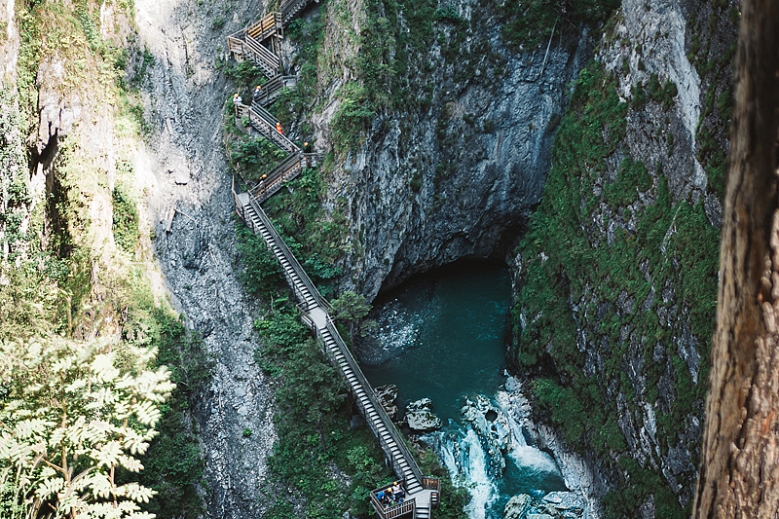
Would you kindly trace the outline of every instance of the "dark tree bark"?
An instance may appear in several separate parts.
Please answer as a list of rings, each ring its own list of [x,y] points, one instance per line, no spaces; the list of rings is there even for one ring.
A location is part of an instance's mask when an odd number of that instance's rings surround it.
[[[693,518],[777,518],[779,507],[779,305],[779,205],[777,201],[777,109],[779,105],[779,2],[775,0],[744,0],[736,64],[735,106],[731,134],[731,147],[723,220],[717,318],[712,350],[712,366],[699,476],[693,510]]]

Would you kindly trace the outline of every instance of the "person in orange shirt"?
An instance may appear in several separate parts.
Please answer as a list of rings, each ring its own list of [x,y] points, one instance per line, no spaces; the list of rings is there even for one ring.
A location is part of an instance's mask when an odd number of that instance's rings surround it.
[[[277,121],[276,124],[276,129],[279,134],[283,135],[284,133],[280,122]]]

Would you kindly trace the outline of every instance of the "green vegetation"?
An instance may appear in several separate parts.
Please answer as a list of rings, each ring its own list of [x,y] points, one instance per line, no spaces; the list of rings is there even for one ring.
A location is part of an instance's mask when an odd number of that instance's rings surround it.
[[[337,208],[329,215],[325,213],[321,202],[325,192],[326,185],[322,177],[323,173],[322,169],[305,168],[299,177],[288,182],[289,190],[282,190],[265,203],[265,210],[273,220],[274,224],[309,276],[317,283],[320,290],[325,297],[329,297],[333,291],[331,284],[343,272],[337,261],[347,249],[347,221],[341,210]]]
[[[300,18],[293,20],[285,30],[285,37],[297,43],[299,49],[293,63],[300,67],[296,88],[284,90],[271,109],[274,114],[283,124],[288,126],[293,118],[312,108],[316,98],[317,81],[319,74],[317,66],[324,39],[324,21],[321,8],[304,20]],[[303,138],[308,138],[310,131],[303,131]],[[279,108],[286,107],[285,111]]]
[[[261,319],[254,324],[265,343],[256,353],[257,362],[274,381],[277,410],[273,417],[278,438],[268,465],[274,482],[293,490],[290,494],[283,492],[269,507],[268,515],[280,519],[292,519],[300,515],[293,513],[293,503],[303,504],[305,517],[321,518],[340,517],[346,509],[361,518],[370,514],[369,491],[394,480],[396,476],[384,466],[378,445],[367,428],[348,429],[351,408],[342,379],[324,356],[320,347],[300,321],[297,310],[288,298],[276,298],[272,309]],[[442,482],[442,503],[435,516],[444,519],[464,519],[463,506],[468,502],[465,490],[453,486],[431,451],[422,454],[422,468],[425,473],[441,476]],[[334,472],[345,477],[333,477]]]
[[[688,31],[692,36],[687,57],[698,71],[705,94],[696,133],[696,142],[698,146],[697,158],[707,174],[710,189],[721,201],[724,197],[727,156],[725,152],[733,103],[733,94],[731,86],[735,59],[737,30],[740,14],[737,8],[718,1],[710,5],[703,11],[693,10],[688,20]]]
[[[593,62],[579,75],[567,114],[561,119],[552,154],[552,164],[540,207],[530,218],[527,234],[520,247],[524,261],[521,287],[514,315],[518,343],[517,360],[521,368],[538,376],[531,386],[539,410],[564,431],[567,442],[581,450],[593,450],[603,460],[616,459],[616,463],[630,478],[605,500],[608,517],[634,516],[642,498],[654,493],[656,504],[663,498],[664,518],[685,516],[661,474],[637,466],[628,453],[616,420],[622,414],[635,412],[630,403],[638,397],[659,408],[657,437],[663,450],[675,445],[688,413],[701,412],[706,389],[708,358],[716,297],[718,254],[718,231],[708,223],[701,204],[672,200],[662,170],[651,175],[644,164],[629,157],[623,159],[615,178],[608,179],[606,160],[619,150],[625,134],[627,105],[617,99],[616,79],[599,64]],[[702,357],[696,384],[670,339],[683,332],[684,322],[698,341]],[[636,356],[636,348],[644,363],[647,379],[643,394],[627,375],[623,364]],[[661,376],[671,377],[675,391],[671,402],[659,398],[656,389]],[[649,95],[660,103],[673,89],[650,82]],[[627,408],[618,408],[614,396],[618,391],[628,397]],[[676,289],[674,302],[659,295],[670,286]],[[656,345],[663,346],[663,361],[654,358]],[[583,328],[595,333],[583,339],[576,331]],[[657,316],[675,316],[671,321]],[[604,376],[592,376],[592,369]]]
[[[112,505],[122,510],[121,516],[129,519],[146,517],[139,506],[152,496],[151,490],[131,480],[123,482],[116,476],[123,471],[138,472],[142,467],[138,457],[146,452],[161,414],[159,407],[166,400],[174,386],[169,380],[170,374],[164,367],[149,370],[157,351],[109,339],[94,340],[87,344],[56,337],[44,337],[29,341],[0,343],[0,379],[2,383],[0,415],[0,516],[12,518],[34,518],[42,515],[60,517],[70,516],[73,508],[85,517],[104,517],[100,510]]]
[[[502,13],[507,22],[502,29],[502,37],[507,44],[516,46],[522,45],[526,48],[531,48],[546,42],[550,37],[555,26],[560,31],[564,25],[576,27],[582,24],[596,26],[605,22],[608,17],[621,3],[617,0],[600,1],[596,0],[572,0],[564,2],[551,2],[544,0],[508,0],[502,4]]]
[[[152,132],[144,116],[138,89],[145,87],[154,58],[148,50],[138,50],[132,28],[132,4],[124,0],[114,3],[115,23],[107,23],[103,30],[122,27],[121,34],[100,35],[100,3],[90,0],[76,0],[71,11],[58,2],[31,0],[15,4],[21,39],[17,96],[9,84],[0,87],[0,128],[9,145],[0,147],[0,180],[8,197],[2,201],[0,225],[8,254],[0,258],[0,342],[10,349],[14,344],[41,345],[27,348],[30,366],[37,362],[39,367],[29,378],[51,374],[45,382],[58,385],[59,396],[42,403],[35,410],[42,418],[48,404],[68,407],[67,414],[75,420],[84,406],[88,406],[87,421],[105,417],[112,425],[107,429],[93,428],[95,454],[115,444],[97,434],[124,435],[121,457],[99,463],[88,460],[84,451],[68,461],[75,474],[87,468],[95,479],[81,479],[85,484],[72,498],[95,502],[129,497],[146,502],[149,488],[160,493],[140,507],[164,517],[200,517],[203,503],[195,486],[201,484],[203,466],[189,413],[192,400],[210,375],[210,359],[203,353],[200,338],[187,332],[152,286],[148,275],[154,268],[150,253],[149,232],[132,166],[139,135]],[[75,124],[67,137],[60,134],[59,148],[47,174],[51,183],[44,199],[34,200],[26,178],[35,165],[26,163],[22,135],[36,134],[38,63],[61,63],[63,74],[46,85],[65,100],[75,90],[102,103],[83,106],[82,120],[112,128],[113,164],[91,154],[84,143],[85,129],[93,125]],[[142,408],[123,425],[120,410],[112,414],[112,388],[96,396],[101,380],[94,379],[91,387],[63,382],[58,375],[70,377],[86,372],[93,363],[115,354],[116,367],[131,378],[145,373],[167,373],[177,385],[165,403],[160,395],[150,404],[137,397],[131,405]],[[17,507],[29,494],[17,484],[18,495],[3,494],[2,506],[16,507],[10,514],[35,516],[37,507],[67,506],[60,495],[65,490],[46,469],[37,471],[33,484],[48,482],[41,501]],[[11,439],[22,409],[14,410],[12,391],[19,385],[5,374],[0,392],[1,433]],[[90,485],[104,485],[105,473],[115,487],[91,496]],[[0,447],[0,474],[8,477],[9,459]],[[102,211],[110,203],[110,219],[94,218],[96,205]],[[114,188],[107,186],[106,168],[115,166]],[[160,433],[152,440],[155,432],[141,430],[155,423]],[[144,471],[138,474],[138,459],[143,454]],[[57,349],[46,359],[34,354]],[[49,363],[60,355],[63,361],[53,367]],[[4,357],[11,364],[24,356]],[[135,445],[125,442],[135,434]],[[38,390],[29,383],[25,391]],[[68,365],[69,355],[78,358]],[[112,234],[116,249],[110,246]],[[75,340],[97,337],[86,342]]]
[[[120,184],[114,187],[112,195],[113,202],[112,227],[115,241],[118,247],[128,252],[133,252],[138,242],[140,235],[138,224],[139,217],[135,202],[131,199],[123,186]]]
[[[134,337],[143,336],[146,343],[155,345],[159,351],[157,364],[171,367],[171,379],[177,386],[162,409],[162,418],[158,427],[159,435],[152,441],[147,454],[143,459],[144,469],[140,474],[140,482],[158,493],[142,509],[156,515],[158,519],[194,519],[202,516],[204,504],[197,487],[203,484],[204,463],[201,457],[199,443],[195,433],[189,413],[212,377],[213,360],[205,351],[199,333],[187,331],[180,320],[154,306],[147,300],[131,314],[135,326]]]
[[[345,291],[337,298],[332,300],[331,304],[333,308],[334,319],[346,325],[352,344],[355,344],[355,340],[366,337],[369,332],[376,329],[377,323],[372,320],[365,320],[372,308],[363,295],[350,291]]]

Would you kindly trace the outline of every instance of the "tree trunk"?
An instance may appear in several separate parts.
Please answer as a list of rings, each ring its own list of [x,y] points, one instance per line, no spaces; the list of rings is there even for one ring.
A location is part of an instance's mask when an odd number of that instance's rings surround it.
[[[779,507],[779,349],[779,206],[777,202],[777,113],[779,93],[779,3],[774,0],[744,0],[736,68],[735,108],[731,133],[731,148],[723,221],[717,319],[712,351],[712,364],[699,476],[693,510],[693,518],[776,518]]]

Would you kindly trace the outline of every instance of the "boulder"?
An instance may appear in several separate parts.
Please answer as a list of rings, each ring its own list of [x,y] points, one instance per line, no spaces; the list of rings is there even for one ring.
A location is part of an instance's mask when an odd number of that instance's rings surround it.
[[[504,509],[504,519],[524,519],[526,511],[529,509],[532,500],[531,496],[525,494],[521,494],[512,497],[507,503]]]
[[[406,418],[409,428],[415,431],[424,432],[435,430],[442,427],[442,421],[432,411],[432,402],[428,397],[409,403],[406,408]]]
[[[490,472],[494,475],[500,475],[505,471],[506,463],[503,454],[509,451],[513,444],[511,429],[505,414],[486,397],[479,395],[472,399],[467,399],[466,404],[461,410],[464,419],[470,423],[482,442],[489,457]]]
[[[585,507],[584,499],[579,495],[573,492],[551,492],[543,497],[543,501],[549,506],[563,513],[569,512],[579,516],[583,515]]]
[[[382,406],[392,420],[395,420],[397,415],[398,409],[395,400],[397,399],[398,389],[396,385],[392,384],[388,384],[386,385],[375,387],[375,392]]]

